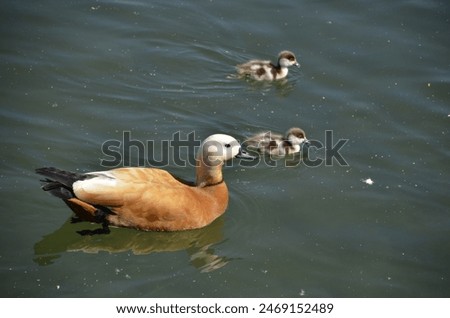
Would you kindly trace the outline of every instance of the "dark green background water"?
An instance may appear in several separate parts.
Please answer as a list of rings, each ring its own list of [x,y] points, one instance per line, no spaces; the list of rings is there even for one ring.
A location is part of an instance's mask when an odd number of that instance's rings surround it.
[[[382,297],[450,297],[449,133],[450,117],[450,5],[445,1],[259,1],[3,1],[0,7],[1,35],[0,84],[1,119],[0,222],[0,295],[6,297],[242,297]],[[158,145],[178,131],[184,136],[193,130],[200,140],[213,133],[228,133],[242,141],[250,134],[269,129],[282,132],[292,126],[301,126],[311,139],[324,142],[325,130],[332,130],[334,141],[348,139],[341,152],[348,166],[332,165],[285,167],[283,159],[274,166],[241,167],[237,162],[224,170],[230,193],[230,205],[224,216],[205,229],[179,233],[150,233],[114,228],[109,236],[81,237],[75,230],[95,227],[88,224],[70,224],[71,213],[62,202],[42,192],[34,168],[49,165],[82,172],[103,169],[101,146],[106,140],[121,139],[124,131],[130,131],[134,140],[156,140],[155,154],[163,151]],[[273,59],[283,49],[295,51],[302,67],[289,73],[288,82],[260,85],[230,78],[235,65],[251,58]],[[194,179],[193,168],[170,165],[167,169],[186,179]],[[375,182],[371,185],[362,182],[369,177]]]

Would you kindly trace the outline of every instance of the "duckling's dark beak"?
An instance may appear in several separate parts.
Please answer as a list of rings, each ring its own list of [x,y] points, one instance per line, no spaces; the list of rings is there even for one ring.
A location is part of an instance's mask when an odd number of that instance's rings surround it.
[[[253,160],[257,158],[257,157],[251,155],[246,151],[241,148],[240,147],[239,153],[234,157],[237,158],[247,160]]]
[[[300,65],[297,61],[294,65],[299,68],[300,66]]]

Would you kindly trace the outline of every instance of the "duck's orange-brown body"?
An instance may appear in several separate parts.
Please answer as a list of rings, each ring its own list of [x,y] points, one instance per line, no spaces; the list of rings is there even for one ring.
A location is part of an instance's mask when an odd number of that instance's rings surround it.
[[[122,168],[108,172],[112,175],[117,176],[117,183],[109,188],[106,184],[97,190],[93,189],[83,189],[83,181],[79,181],[74,184],[74,192],[77,197],[66,200],[70,208],[82,219],[89,221],[95,220],[96,206],[105,206],[113,213],[106,215],[108,223],[115,226],[136,228],[143,230],[170,231],[184,230],[205,227],[225,212],[228,204],[228,191],[225,182],[209,186],[201,187],[187,185],[179,181],[166,171],[158,169],[142,168]]]

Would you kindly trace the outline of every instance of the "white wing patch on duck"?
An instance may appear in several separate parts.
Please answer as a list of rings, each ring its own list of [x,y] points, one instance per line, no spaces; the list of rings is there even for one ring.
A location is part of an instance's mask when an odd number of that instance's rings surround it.
[[[78,181],[73,184],[73,189],[75,194],[82,192],[89,193],[104,193],[117,186],[117,180],[113,174],[107,171],[103,172],[96,172],[86,173],[87,175],[91,175],[96,176],[90,179],[82,180]]]

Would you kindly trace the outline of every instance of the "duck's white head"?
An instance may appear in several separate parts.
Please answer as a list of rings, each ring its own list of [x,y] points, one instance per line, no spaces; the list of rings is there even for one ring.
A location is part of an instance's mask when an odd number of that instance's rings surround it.
[[[205,139],[201,144],[197,160],[202,160],[203,163],[208,166],[218,166],[224,164],[222,163],[233,158],[252,159],[254,158],[242,150],[240,143],[236,139],[231,136],[223,134],[214,134]]]
[[[300,145],[304,143],[309,143],[309,142],[303,129],[295,127],[289,129],[286,134],[286,139],[289,140],[292,144],[293,145]]]
[[[278,62],[281,67],[287,67],[292,66],[294,65],[298,67],[300,66],[296,59],[295,55],[292,52],[288,51],[282,51],[281,53],[280,51],[278,58]]]

